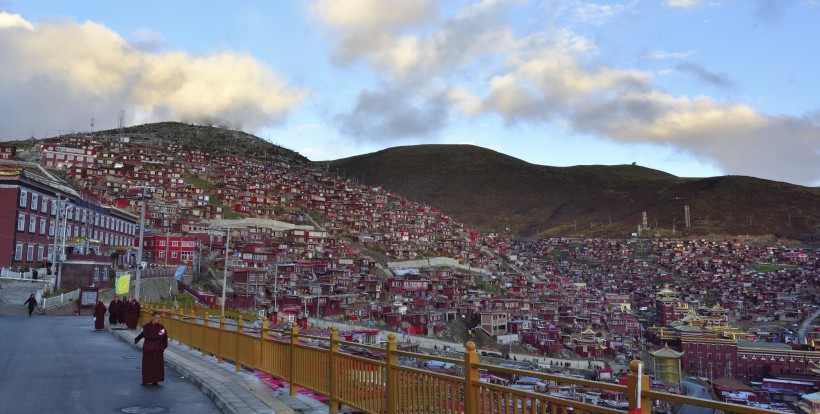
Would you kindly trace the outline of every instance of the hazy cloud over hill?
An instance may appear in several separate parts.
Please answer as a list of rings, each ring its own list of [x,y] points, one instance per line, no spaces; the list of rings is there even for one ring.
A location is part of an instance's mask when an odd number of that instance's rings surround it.
[[[173,119],[189,122],[253,129],[282,122],[292,108],[300,104],[307,91],[289,86],[285,80],[251,56],[228,51],[199,55],[193,55],[180,51],[153,52],[143,44],[136,46],[129,43],[108,28],[92,22],[51,21],[32,24],[18,15],[0,12],[0,55],[7,57],[0,67],[0,127],[0,138],[9,139],[55,135],[60,127],[77,124],[75,120],[96,117],[97,129],[115,127],[120,109],[126,110],[132,124]]]

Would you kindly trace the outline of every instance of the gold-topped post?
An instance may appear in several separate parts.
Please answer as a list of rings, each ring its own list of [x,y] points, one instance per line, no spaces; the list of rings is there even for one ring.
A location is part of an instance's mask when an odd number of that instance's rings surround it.
[[[650,382],[648,376],[643,374],[644,364],[639,360],[633,360],[630,364],[631,373],[627,375],[627,396],[629,407],[629,413],[635,413],[637,409],[642,414],[651,414],[651,399],[647,397],[646,391],[649,391],[649,386]]]
[[[339,352],[339,332],[337,327],[333,326],[331,329],[330,341],[329,366],[329,413],[338,413],[340,404],[339,403],[338,380],[339,382],[338,374],[337,361],[335,357]]]
[[[480,376],[477,365],[478,363],[478,354],[476,350],[476,344],[470,341],[465,344],[466,351],[464,354],[464,400],[465,413],[478,413],[478,388],[474,384],[480,382]]]
[[[387,377],[386,382],[387,394],[386,398],[387,408],[387,414],[395,414],[397,409],[396,405],[398,388],[398,373],[395,368],[398,364],[396,351],[397,351],[396,335],[392,333],[388,335],[388,341],[386,349],[386,367]]]
[[[296,346],[298,341],[297,337],[299,332],[298,325],[293,321],[291,329],[290,357],[290,374],[289,378],[290,390],[290,395],[293,396],[297,395],[298,385],[297,387],[296,380],[297,365],[296,354]]]

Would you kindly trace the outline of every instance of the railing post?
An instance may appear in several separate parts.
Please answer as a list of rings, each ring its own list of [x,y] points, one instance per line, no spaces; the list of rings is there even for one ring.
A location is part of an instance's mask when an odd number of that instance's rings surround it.
[[[218,339],[217,344],[217,353],[218,363],[223,363],[223,352],[222,348],[224,331],[225,320],[225,316],[220,316],[219,325]]]
[[[262,363],[262,350],[265,345],[265,339],[269,336],[268,332],[269,328],[269,323],[267,319],[263,320],[262,328],[260,334],[260,340],[256,341],[254,362],[255,364],[254,369],[261,367]]]
[[[189,350],[193,349],[193,344],[194,340],[193,336],[194,332],[194,324],[196,324],[196,319],[195,314],[193,310],[191,310],[191,316],[189,321],[187,325],[188,331],[188,344]]]
[[[177,308],[175,313],[172,309],[172,319],[175,319],[174,327],[177,337],[178,345],[183,345],[183,336],[181,330],[183,322],[184,316],[183,310],[181,308]]]
[[[398,364],[397,357],[395,353],[397,349],[396,338],[395,334],[392,333],[388,335],[388,341],[386,351],[386,392],[387,414],[396,414],[397,388],[397,384],[398,380],[395,368]]]
[[[244,326],[244,321],[241,315],[238,319],[237,333],[235,340],[235,346],[236,368],[236,372],[241,372],[240,351],[240,339],[242,335]]]
[[[336,413],[339,411],[338,378],[338,371],[336,357],[339,351],[339,332],[337,327],[333,326],[331,329],[330,339],[329,368],[329,413]]]
[[[295,322],[292,323],[291,332],[290,355],[290,378],[288,378],[290,386],[289,392],[291,396],[297,395],[298,386],[296,384],[296,374],[297,370],[296,353],[296,347],[298,340],[298,326]]]
[[[478,413],[478,389],[472,384],[480,382],[480,375],[476,364],[478,364],[478,354],[476,350],[476,344],[470,341],[465,344],[466,351],[464,354],[464,412],[468,414],[474,414]]]
[[[209,322],[209,315],[207,311],[204,314],[203,322],[203,326],[200,330],[200,340],[201,346],[202,344],[201,351],[203,356],[206,356],[207,354],[205,347],[205,332]]]
[[[633,360],[630,364],[631,373],[627,375],[627,394],[629,414],[651,414],[651,399],[647,397],[646,391],[649,391],[649,377],[643,374],[643,363],[639,360]],[[638,398],[638,389],[640,389],[640,401]]]

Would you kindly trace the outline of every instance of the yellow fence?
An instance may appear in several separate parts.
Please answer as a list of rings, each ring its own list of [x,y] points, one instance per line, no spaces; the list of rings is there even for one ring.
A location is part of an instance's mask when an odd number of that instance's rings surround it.
[[[642,362],[633,360],[626,386],[484,364],[480,363],[476,347],[472,342],[467,342],[463,360],[406,352],[397,350],[395,335],[390,334],[386,349],[339,340],[339,332],[333,327],[330,338],[300,335],[295,323],[290,330],[272,330],[265,321],[261,331],[246,331],[242,318],[227,324],[224,317],[199,316],[178,311],[154,309],[149,305],[143,308],[141,323],[148,323],[152,312],[159,312],[170,338],[208,355],[215,355],[219,362],[231,361],[239,372],[244,366],[290,383],[290,395],[295,395],[299,386],[328,397],[330,413],[337,413],[342,404],[364,412],[381,414],[430,413],[545,414],[588,413],[623,414],[627,410],[595,405],[578,398],[565,398],[481,381],[480,369],[500,375],[532,377],[556,387],[569,386],[587,389],[608,390],[610,395],[626,396],[629,413],[648,414],[682,404],[744,414],[778,413],[774,411],[654,391],[650,390],[648,375],[638,375]],[[446,374],[424,369],[422,361],[450,364],[458,374]],[[385,353],[382,360],[354,355],[351,350]],[[638,398],[638,387],[643,391]]]

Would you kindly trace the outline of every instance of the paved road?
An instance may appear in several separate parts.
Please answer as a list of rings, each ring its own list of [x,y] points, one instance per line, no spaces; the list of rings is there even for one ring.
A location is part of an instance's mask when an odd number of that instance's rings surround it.
[[[166,381],[157,386],[141,386],[141,353],[104,331],[95,331],[90,316],[27,316],[27,310],[21,304],[31,292],[25,284],[3,282],[0,293],[0,364],[0,412],[29,413],[220,413],[214,403],[195,386],[166,367]]]
[[[28,315],[27,307],[23,304],[31,294],[36,294],[38,289],[42,289],[42,283],[35,283],[27,281],[24,282],[12,281],[8,279],[0,279],[0,315]]]
[[[700,383],[694,380],[686,378],[682,382],[686,390],[686,395],[692,397],[710,400],[713,400],[712,396],[708,390]],[[677,414],[713,414],[714,410],[710,408],[688,405],[683,405]]]

